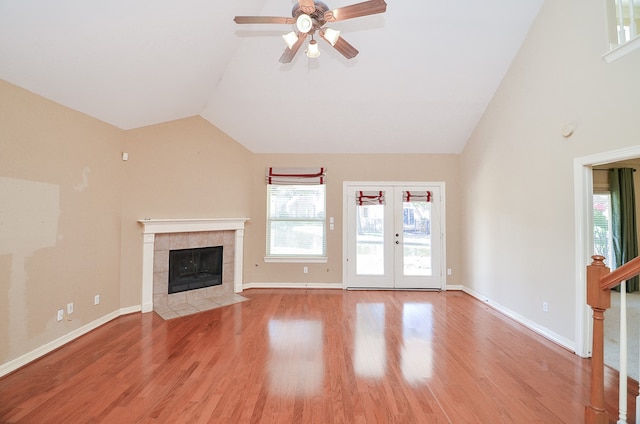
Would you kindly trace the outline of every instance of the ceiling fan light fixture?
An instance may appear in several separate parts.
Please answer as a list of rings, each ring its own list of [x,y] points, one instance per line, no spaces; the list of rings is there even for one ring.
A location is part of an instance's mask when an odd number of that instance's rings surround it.
[[[309,15],[303,14],[302,14],[297,18],[296,23],[296,25],[298,29],[301,33],[308,33],[313,27],[313,23],[312,19]]]
[[[289,49],[291,49],[296,42],[298,41],[298,37],[296,33],[293,31],[289,33],[282,36],[285,42]]]
[[[335,50],[347,59],[352,59],[358,55],[358,50],[344,39],[337,30],[325,29],[324,24],[378,14],[385,13],[387,8],[386,0],[362,0],[358,3],[332,9],[322,0],[292,0],[293,5],[290,17],[278,16],[235,16],[233,20],[238,24],[268,24],[291,25],[294,32],[283,36],[285,42],[287,46],[279,59],[280,63],[290,63],[301,48],[307,38],[313,38],[316,33],[328,43],[332,45]],[[305,52],[308,57],[313,58],[320,56],[320,52],[316,43],[312,41]]]
[[[312,58],[317,58],[320,54],[320,52],[316,41],[312,39],[309,43],[306,53],[307,57]]]
[[[323,37],[334,47],[337,41],[340,36],[340,31],[338,30],[334,30],[330,28],[328,28],[324,30],[324,32]]]

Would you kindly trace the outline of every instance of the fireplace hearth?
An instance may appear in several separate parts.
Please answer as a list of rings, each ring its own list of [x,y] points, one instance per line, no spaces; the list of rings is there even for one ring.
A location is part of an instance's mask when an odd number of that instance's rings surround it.
[[[223,246],[180,249],[169,251],[169,258],[168,294],[210,287],[222,284],[223,268]]]

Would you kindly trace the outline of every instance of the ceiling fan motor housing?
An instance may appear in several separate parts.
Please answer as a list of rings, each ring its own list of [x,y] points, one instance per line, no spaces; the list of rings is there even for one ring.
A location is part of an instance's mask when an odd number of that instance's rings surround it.
[[[312,19],[313,23],[313,28],[307,32],[311,34],[316,30],[322,27],[326,22],[324,18],[325,12],[329,11],[329,7],[324,3],[319,1],[314,2],[315,8],[314,12],[307,15]],[[292,12],[292,16],[297,20],[299,16],[305,14],[302,9],[297,2],[293,7]]]

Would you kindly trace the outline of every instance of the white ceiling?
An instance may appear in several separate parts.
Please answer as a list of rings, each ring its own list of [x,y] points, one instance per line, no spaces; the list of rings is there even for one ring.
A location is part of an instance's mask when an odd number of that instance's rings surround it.
[[[293,29],[287,25],[236,25],[232,18],[237,15],[290,16],[295,0],[0,0],[0,78],[125,130],[196,115],[200,115],[255,153],[460,153],[505,74],[544,0],[421,0],[387,0],[387,13],[328,24],[361,52],[355,59],[347,60],[320,39],[321,57],[309,60],[301,50],[291,64],[282,65],[278,60],[285,47],[281,35]],[[324,0],[332,9],[360,1]]]

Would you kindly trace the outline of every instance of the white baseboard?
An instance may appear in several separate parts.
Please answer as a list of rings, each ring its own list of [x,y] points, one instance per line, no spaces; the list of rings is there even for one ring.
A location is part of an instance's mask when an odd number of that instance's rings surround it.
[[[266,282],[254,282],[250,283],[243,283],[243,289],[262,288],[293,288],[316,289],[343,289],[342,283],[306,283]]]
[[[53,351],[85,334],[93,330],[122,315],[138,312],[141,310],[141,305],[124,308],[114,311],[95,320],[56,339],[0,366],[0,377],[4,376]]]
[[[143,312],[144,313],[153,311],[153,302],[148,302],[150,303],[145,303],[141,305],[141,312]]]
[[[343,283],[302,283],[280,282],[252,282],[243,284],[243,289],[262,288],[302,288],[325,289],[344,289]],[[447,285],[445,290],[456,290],[461,291],[465,289],[462,285]]]
[[[141,305],[135,305],[133,306],[128,307],[124,308],[121,308],[119,311],[119,316],[143,311]]]
[[[547,328],[540,325],[513,311],[466,287],[461,288],[466,293],[487,304],[494,309],[506,316],[523,325],[538,334],[563,347],[572,352],[576,352],[576,347],[574,342],[556,333],[551,331]]]

